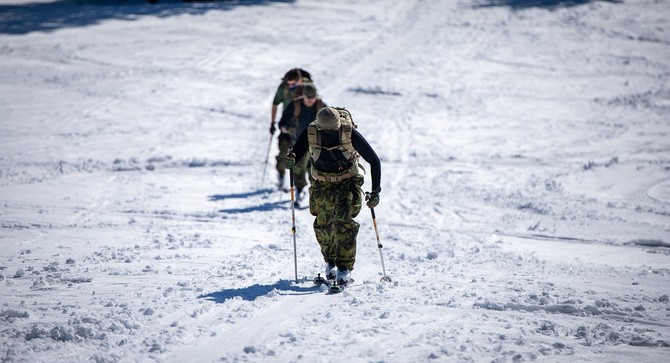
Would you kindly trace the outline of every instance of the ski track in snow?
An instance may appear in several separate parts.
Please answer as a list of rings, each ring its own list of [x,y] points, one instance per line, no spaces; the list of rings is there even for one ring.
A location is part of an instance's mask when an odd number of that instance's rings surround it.
[[[0,322],[0,358],[7,362],[87,361],[250,362],[375,362],[664,361],[670,352],[670,159],[670,88],[670,25],[667,0],[555,2],[499,1],[284,1],[180,3],[38,1],[30,6],[11,0],[0,2]],[[355,285],[334,296],[309,281],[323,269],[308,208],[296,210],[298,282],[294,281],[290,194],[273,190],[275,140],[266,165],[269,102],[284,71],[297,65],[311,71],[325,103],[350,109],[357,125],[382,159],[382,193],[377,215],[387,273],[394,281],[384,283],[369,210],[361,210]]]

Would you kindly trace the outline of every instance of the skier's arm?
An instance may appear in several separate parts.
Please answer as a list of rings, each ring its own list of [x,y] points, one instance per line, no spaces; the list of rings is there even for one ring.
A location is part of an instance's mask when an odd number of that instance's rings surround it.
[[[295,160],[298,161],[306,154],[308,148],[308,144],[307,129],[305,129],[300,135],[297,140],[293,147],[292,151],[296,156]]]
[[[283,87],[283,81],[278,87],[274,96],[272,104],[271,117],[271,122],[275,122],[276,120],[276,114],[278,109],[278,105],[282,103]]]
[[[381,165],[380,161],[377,155],[367,141],[355,128],[352,132],[352,144],[353,146],[363,158],[365,160],[371,165],[372,191],[380,191]]]
[[[271,123],[274,123],[276,119],[276,115],[278,107],[278,105],[274,104],[272,105],[271,116]]]

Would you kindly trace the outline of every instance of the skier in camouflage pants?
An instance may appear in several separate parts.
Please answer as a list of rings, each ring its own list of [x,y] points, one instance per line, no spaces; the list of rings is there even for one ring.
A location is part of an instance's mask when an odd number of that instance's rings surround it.
[[[316,217],[313,225],[317,241],[320,245],[322,254],[325,260],[335,263],[339,269],[352,270],[354,266],[356,253],[356,238],[360,225],[353,219],[360,213],[362,202],[362,192],[363,176],[357,176],[341,182],[332,183],[312,181],[310,191],[310,213]]]
[[[310,187],[310,213],[315,216],[314,231],[326,264],[326,279],[336,279],[341,285],[350,282],[350,271],[354,268],[356,252],[356,238],[360,225],[353,219],[359,214],[362,204],[362,187],[364,179],[359,170],[358,160],[360,155],[371,165],[372,189],[366,206],[373,208],[379,203],[381,169],[379,158],[362,135],[356,129],[350,114],[345,108],[325,107],[317,115],[316,119],[299,136],[292,153],[286,155],[284,163],[287,168],[292,168],[308,151],[311,164]]]

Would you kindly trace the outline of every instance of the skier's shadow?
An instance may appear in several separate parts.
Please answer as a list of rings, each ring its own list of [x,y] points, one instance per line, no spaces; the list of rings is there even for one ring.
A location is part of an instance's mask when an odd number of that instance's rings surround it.
[[[284,209],[289,209],[284,205],[291,202],[287,200],[285,201],[274,202],[268,203],[264,203],[259,205],[240,208],[236,208],[224,209],[219,210],[220,213],[228,213],[232,214],[247,213],[257,211],[268,211],[279,208]]]
[[[254,196],[260,195],[271,194],[275,189],[265,188],[249,192],[238,193],[224,194],[216,194],[208,196],[209,201],[215,201],[227,199],[243,199]]]
[[[572,7],[587,4],[593,2],[600,1],[614,3],[620,3],[624,1],[620,0],[481,0],[475,2],[474,8],[499,7],[509,7],[515,10],[521,10],[529,8],[539,8],[554,9]]]
[[[234,214],[247,213],[257,211],[268,211],[279,208],[284,209],[288,208],[284,205],[290,202],[289,200],[281,201],[267,202],[260,204],[246,207],[236,208],[220,209],[219,213],[227,213]],[[245,199],[256,196],[260,196],[265,200],[277,190],[266,188],[264,189],[259,189],[254,191],[248,192],[225,194],[216,194],[208,196],[209,201],[219,201],[229,199]]]
[[[318,286],[300,286],[296,285],[290,280],[280,280],[274,284],[268,285],[256,284],[245,288],[227,289],[198,296],[198,298],[204,299],[218,303],[223,303],[227,300],[239,297],[247,301],[253,301],[259,297],[264,296],[274,291],[282,295],[298,295],[319,293],[323,290]]]

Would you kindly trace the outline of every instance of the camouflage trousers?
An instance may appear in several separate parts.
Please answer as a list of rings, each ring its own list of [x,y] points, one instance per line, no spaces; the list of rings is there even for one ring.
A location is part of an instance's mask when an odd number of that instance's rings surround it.
[[[329,263],[333,263],[340,269],[353,270],[356,254],[356,239],[359,229],[359,224],[353,218],[359,214],[362,204],[362,192],[363,176],[357,176],[344,181],[333,183],[311,180],[310,195],[310,213],[316,217],[313,225],[316,237],[325,261]]]
[[[308,162],[309,158],[306,154],[302,159],[298,160],[296,164],[293,168],[293,173],[295,186],[298,191],[302,191],[307,185]],[[278,141],[279,154],[276,157],[277,162],[276,169],[282,176],[285,175],[284,159],[292,143],[289,134],[280,134]]]

